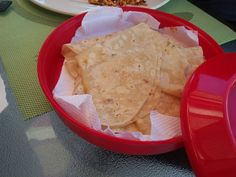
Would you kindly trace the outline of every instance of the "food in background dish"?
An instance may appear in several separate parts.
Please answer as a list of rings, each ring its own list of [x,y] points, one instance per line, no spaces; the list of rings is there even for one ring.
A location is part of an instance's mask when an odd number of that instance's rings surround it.
[[[113,6],[117,6],[132,5],[145,5],[145,0],[88,0],[89,3],[99,5]]]
[[[203,62],[203,53],[201,47],[187,47],[170,36],[161,33],[151,29],[145,22],[122,31],[108,35],[83,41],[73,44],[64,44],[62,52],[65,58],[65,65],[69,73],[75,79],[73,94],[91,94],[101,122],[104,127],[108,126],[116,131],[139,131],[145,134],[150,134],[151,125],[149,115],[151,110],[155,110],[162,114],[179,117],[180,98],[185,83],[189,76],[198,65]]]

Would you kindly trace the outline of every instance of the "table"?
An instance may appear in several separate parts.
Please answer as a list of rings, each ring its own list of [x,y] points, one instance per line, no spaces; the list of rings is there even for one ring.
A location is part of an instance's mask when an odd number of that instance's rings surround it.
[[[27,121],[23,121],[22,115],[19,111],[16,101],[8,82],[2,63],[0,63],[0,73],[6,85],[7,97],[9,105],[0,115],[0,177],[58,177],[74,177],[78,176],[91,177],[89,176],[103,177],[144,176],[156,176],[167,177],[171,176],[180,177],[187,177],[194,176],[186,154],[183,148],[166,154],[147,156],[133,156],[117,154],[100,148],[86,142],[71,131],[63,124],[54,111],[42,115],[33,119]],[[236,51],[236,40],[222,45],[225,51],[230,52]]]

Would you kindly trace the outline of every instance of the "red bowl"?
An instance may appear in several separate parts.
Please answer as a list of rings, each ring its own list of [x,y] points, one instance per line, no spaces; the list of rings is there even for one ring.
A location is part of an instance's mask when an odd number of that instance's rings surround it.
[[[65,124],[81,137],[93,144],[115,152],[123,153],[128,154],[143,155],[158,154],[167,152],[172,151],[179,148],[183,146],[182,135],[168,140],[160,141],[142,141],[128,140],[110,136],[89,128],[78,122],[72,117],[63,110],[60,106],[53,98],[52,91],[59,77],[62,66],[64,59],[61,53],[61,48],[64,43],[69,43],[71,39],[74,35],[76,30],[80,25],[85,13],[74,17],[66,21],[54,30],[48,37],[44,43],[40,51],[38,61],[38,76],[40,84],[44,93],[49,101],[55,109],[58,114]],[[203,49],[204,54],[206,58],[211,58],[219,54],[223,53],[222,48],[206,33],[194,25],[182,19],[172,15],[159,11],[145,8],[129,7],[123,7],[123,11],[137,11],[144,12],[149,14],[161,22],[161,27],[180,26],[184,26],[188,29],[192,29],[198,31],[199,35],[199,42]]]

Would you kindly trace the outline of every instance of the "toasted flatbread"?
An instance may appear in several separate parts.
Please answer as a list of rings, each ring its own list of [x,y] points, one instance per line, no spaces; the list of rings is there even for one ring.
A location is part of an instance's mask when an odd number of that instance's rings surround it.
[[[113,130],[132,131],[139,131],[145,134],[150,134],[151,129],[150,116],[150,111],[155,110],[163,114],[176,117],[179,117],[179,110],[180,98],[185,83],[191,73],[199,64],[203,62],[203,54],[200,47],[196,47],[186,48],[185,45],[169,36],[160,33],[151,29],[148,25],[142,23],[125,30],[101,37],[85,40],[78,43],[64,45],[62,53],[65,57],[65,65],[70,74],[75,80],[75,84],[73,94],[81,94],[86,93],[92,95],[94,104],[99,115],[103,127],[110,126]]]
[[[140,54],[135,55],[127,55],[121,58],[117,58],[112,61],[102,63],[83,71],[82,75],[85,92],[93,96],[93,100],[100,117],[102,125],[107,125],[111,127],[120,126],[124,126],[132,122],[135,116],[142,107],[150,93],[153,85],[153,80],[155,79],[155,75],[151,75],[150,71],[155,69],[156,61],[151,59],[148,55],[144,55]]]
[[[174,96],[181,97],[184,86],[189,76],[204,60],[202,49],[201,47],[181,48],[176,47],[170,44],[170,48],[166,48],[166,52],[164,53],[162,62],[161,67],[161,89],[165,92],[169,94]]]
[[[177,97],[170,95],[167,94],[163,92],[161,92],[161,94],[160,99],[156,100],[157,102],[155,108],[151,110],[154,111],[156,111],[162,114],[175,117],[179,117],[180,115],[179,111],[180,107],[180,99]],[[135,121],[136,128],[141,132],[146,135],[150,135],[151,127],[150,114],[148,114],[140,118]]]

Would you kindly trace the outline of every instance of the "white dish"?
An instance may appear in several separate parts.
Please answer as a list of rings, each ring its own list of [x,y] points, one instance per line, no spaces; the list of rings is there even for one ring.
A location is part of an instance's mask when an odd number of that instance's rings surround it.
[[[90,4],[89,5],[88,0],[29,0],[32,2],[46,9],[59,13],[73,16],[92,9],[93,8],[98,7],[95,5]],[[145,6],[145,7],[153,9],[156,9],[162,6],[168,2],[170,1],[168,0],[146,0],[147,6]]]

